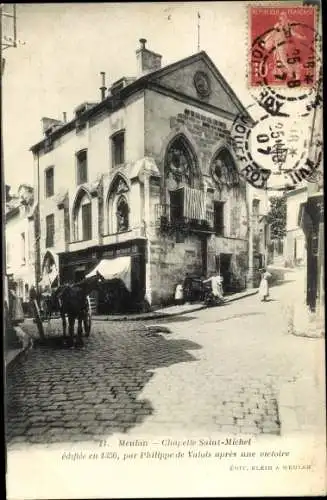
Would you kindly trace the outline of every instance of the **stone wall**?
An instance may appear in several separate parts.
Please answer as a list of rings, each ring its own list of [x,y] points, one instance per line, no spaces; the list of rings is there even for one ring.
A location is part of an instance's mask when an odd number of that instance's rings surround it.
[[[201,242],[197,235],[193,235],[185,236],[185,240],[177,244],[175,236],[163,235],[158,235],[157,240],[153,241],[151,245],[151,283],[153,304],[163,304],[173,302],[176,285],[184,280],[186,273],[202,275],[202,265]]]
[[[231,125],[231,118],[227,118],[225,114],[219,116],[191,105],[147,91],[146,96],[146,153],[153,156],[161,172],[161,180],[156,186],[153,181],[150,186],[150,201],[152,222],[151,247],[151,284],[154,304],[172,300],[177,283],[183,280],[186,273],[202,275],[205,271],[210,275],[217,270],[217,258],[220,253],[232,254],[230,269],[236,289],[243,289],[246,284],[246,277],[248,270],[248,219],[246,186],[243,182],[239,188],[218,190],[212,178],[211,165],[217,151],[225,146],[232,155],[229,130]],[[193,233],[182,240],[172,231],[170,235],[164,235],[158,228],[160,212],[160,203],[168,202],[163,195],[165,169],[165,154],[170,141],[179,133],[183,134],[189,142],[197,159],[198,166],[201,172],[202,186],[206,185],[206,209],[213,211],[214,201],[224,201],[224,237],[217,237],[213,234],[207,236],[207,261],[204,267],[202,260],[202,244],[200,234]]]

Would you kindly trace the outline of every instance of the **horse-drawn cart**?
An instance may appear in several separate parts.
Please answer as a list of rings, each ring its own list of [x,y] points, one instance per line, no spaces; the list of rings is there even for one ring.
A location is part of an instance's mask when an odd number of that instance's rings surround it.
[[[70,311],[67,312],[65,296],[60,295],[64,288],[62,286],[61,289],[52,289],[51,292],[47,291],[41,292],[37,298],[35,297],[31,302],[33,312],[34,320],[37,325],[40,337],[45,338],[44,322],[48,323],[47,331],[48,330],[52,320],[61,319],[63,324],[63,332],[66,337],[66,329],[67,319],[69,324]],[[86,294],[83,308],[81,300],[78,304],[79,313],[75,316],[79,323],[80,328],[83,328],[85,336],[87,337],[91,334],[92,318],[92,312],[94,308],[91,297]]]

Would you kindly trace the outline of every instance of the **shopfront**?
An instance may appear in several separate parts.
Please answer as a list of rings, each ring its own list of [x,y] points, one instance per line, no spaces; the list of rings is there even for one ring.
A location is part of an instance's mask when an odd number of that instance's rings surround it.
[[[141,308],[145,293],[146,240],[140,238],[114,245],[98,246],[73,252],[59,253],[60,283],[75,283],[83,279],[97,268],[105,275],[106,282],[91,294],[95,300],[97,312],[101,314],[109,314],[115,312],[124,312]],[[129,262],[129,265],[121,267],[123,262]],[[129,258],[124,260],[122,257]]]

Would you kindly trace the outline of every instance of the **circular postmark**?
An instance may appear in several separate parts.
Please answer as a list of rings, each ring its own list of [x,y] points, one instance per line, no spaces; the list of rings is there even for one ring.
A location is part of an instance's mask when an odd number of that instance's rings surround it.
[[[264,189],[284,189],[293,188],[298,184],[306,180],[314,178],[314,174],[321,163],[322,157],[322,143],[317,134],[312,133],[309,124],[304,124],[303,118],[273,116],[267,113],[262,116],[262,109],[255,104],[250,113],[255,113],[259,116],[254,120],[248,115],[243,114],[237,116],[233,123],[231,131],[232,145],[240,166],[240,174],[254,187]]]

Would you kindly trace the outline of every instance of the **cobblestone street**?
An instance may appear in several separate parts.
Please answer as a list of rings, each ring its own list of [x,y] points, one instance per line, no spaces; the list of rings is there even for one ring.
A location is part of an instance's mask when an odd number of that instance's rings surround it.
[[[108,322],[93,321],[92,333],[82,349],[66,349],[54,341],[45,347],[37,345],[15,364],[8,374],[7,391],[7,437],[9,447],[18,447],[27,443],[52,443],[93,440],[120,432],[137,435],[148,434],[201,433],[207,435],[214,432],[280,435],[281,429],[278,401],[279,392],[282,386],[314,375],[320,341],[294,337],[286,332],[285,310],[280,303],[291,292],[290,283],[272,289],[272,301],[260,304],[257,295],[236,302],[175,318],[153,321]],[[60,331],[60,322],[53,320],[46,334],[55,337],[55,330]],[[28,323],[27,330],[33,331],[35,325]]]

